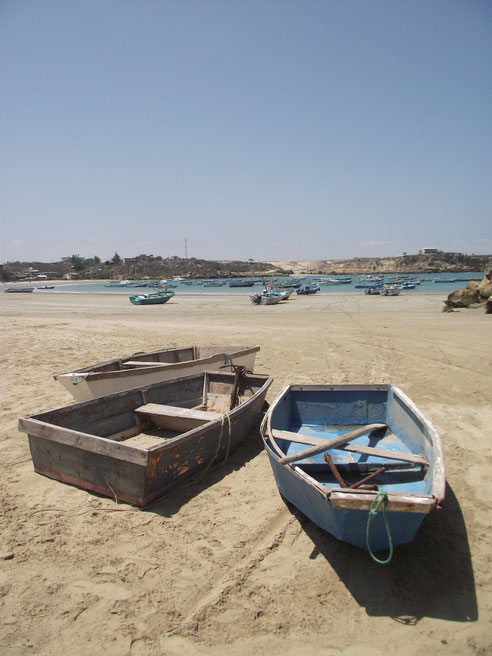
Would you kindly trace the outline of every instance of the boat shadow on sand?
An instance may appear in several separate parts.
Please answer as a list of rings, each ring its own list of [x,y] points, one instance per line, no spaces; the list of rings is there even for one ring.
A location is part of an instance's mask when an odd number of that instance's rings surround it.
[[[469,622],[478,620],[478,612],[473,571],[465,523],[458,501],[448,483],[446,489],[446,499],[442,509],[430,514],[423,523],[413,543],[396,547],[390,564],[382,565],[374,562],[366,551],[340,541],[323,531],[285,500],[290,511],[301,524],[302,528],[314,545],[310,558],[324,557],[356,600],[370,616],[388,616],[396,621],[410,625],[418,623],[424,616],[453,621]],[[377,557],[384,558],[388,552],[381,552]]]
[[[259,437],[259,426],[248,435],[247,439],[224,460],[211,463],[210,467],[196,472],[191,476],[180,481],[163,495],[141,509],[143,513],[149,511],[164,517],[172,517],[193,498],[219,482],[233,472],[241,469],[263,451],[263,446]]]

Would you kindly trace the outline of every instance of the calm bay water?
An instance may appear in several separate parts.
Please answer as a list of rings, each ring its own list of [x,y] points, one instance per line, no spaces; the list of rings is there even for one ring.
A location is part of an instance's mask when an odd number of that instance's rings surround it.
[[[436,294],[445,296],[454,290],[466,287],[467,281],[474,279],[482,280],[484,272],[473,272],[465,274],[419,274],[408,276],[420,282],[414,289],[404,289],[400,294]],[[56,293],[89,294],[120,294],[129,296],[133,294],[146,293],[153,290],[145,287],[109,286],[102,282],[68,283],[58,284],[52,281],[45,283],[55,285],[54,290],[36,290],[36,292],[45,294]],[[257,283],[252,287],[229,287],[230,279],[222,286],[207,286],[201,281],[194,281],[190,284],[169,280],[167,287],[177,295],[189,295],[193,294],[208,295],[247,295],[261,290],[263,286],[261,282]],[[364,294],[365,290],[354,286],[360,284],[358,276],[351,276],[351,284],[321,284],[321,291],[316,295],[339,295]],[[316,278],[326,279],[331,276],[304,276],[296,279],[302,281],[303,285],[315,283]],[[397,274],[384,275],[384,282],[391,282],[391,278]],[[275,280],[288,282],[289,278],[279,278]],[[45,284],[41,282],[36,283],[32,282],[33,287]]]

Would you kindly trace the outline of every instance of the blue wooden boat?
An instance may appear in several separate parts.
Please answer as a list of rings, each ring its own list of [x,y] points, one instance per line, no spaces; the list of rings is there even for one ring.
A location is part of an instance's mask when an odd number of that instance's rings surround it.
[[[341,540],[373,552],[412,541],[422,521],[432,509],[442,506],[445,490],[445,477],[443,455],[439,433],[400,389],[391,385],[292,385],[284,388],[269,409],[262,424],[261,433],[279,491],[283,496],[319,526]]]

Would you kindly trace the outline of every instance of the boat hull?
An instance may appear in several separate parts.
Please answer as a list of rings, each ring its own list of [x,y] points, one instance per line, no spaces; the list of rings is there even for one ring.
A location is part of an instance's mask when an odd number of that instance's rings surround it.
[[[184,348],[170,349],[134,354],[95,365],[80,368],[72,372],[55,374],[54,378],[72,395],[75,400],[80,402],[132,388],[164,381],[179,377],[200,373],[206,370],[214,370],[231,363],[243,366],[254,372],[255,359],[260,347],[235,346],[215,347],[203,347],[193,346]],[[131,367],[125,364],[129,362],[134,363]]]
[[[278,464],[278,459],[271,450],[266,448],[279,493],[318,526],[340,540],[361,548],[366,549],[366,534],[368,513],[360,510],[342,510],[333,508],[327,500],[326,496],[319,491],[307,485],[303,479],[293,472]],[[427,513],[403,513],[393,512],[387,514],[392,541],[394,546],[412,542]],[[380,551],[388,547],[388,540],[383,519],[382,513],[378,513],[371,530],[371,547],[374,552]]]
[[[387,495],[386,517],[394,546],[412,542],[423,520],[432,509],[441,505],[444,499],[445,481],[442,447],[437,431],[401,390],[390,385],[352,386],[304,386],[287,386],[272,404],[263,422],[261,431],[264,444],[280,494],[320,527],[342,541],[367,549],[366,533],[369,511],[379,492],[384,491]],[[385,436],[381,438],[362,436],[349,443],[358,449],[369,443],[369,451],[377,446],[381,454],[390,451],[407,458],[424,458],[428,464],[424,467],[374,455],[359,455],[343,449],[332,449],[328,452],[341,474],[349,484],[386,464],[388,470],[372,481],[378,483],[378,490],[360,490],[353,492],[336,481],[322,454],[313,455],[285,464],[280,463],[281,458],[310,448],[301,439],[324,440],[342,435],[353,427],[378,422],[387,426]],[[379,512],[371,523],[370,547],[373,552],[389,547],[384,515]],[[296,442],[299,435],[302,443]]]
[[[230,393],[234,384],[234,374],[219,372],[203,372],[195,375],[126,391],[19,420],[19,430],[27,433],[35,472],[51,478],[96,493],[139,506],[145,506],[188,477],[226,460],[231,452],[239,446],[258,425],[267,391],[272,381],[266,376],[248,374],[240,382],[238,393],[240,405],[229,411]]]

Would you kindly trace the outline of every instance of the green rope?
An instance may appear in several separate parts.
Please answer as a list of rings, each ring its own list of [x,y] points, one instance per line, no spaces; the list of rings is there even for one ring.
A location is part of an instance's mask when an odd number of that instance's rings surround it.
[[[94,371],[90,371],[84,374],[82,373],[72,373],[71,376],[71,381],[73,385],[77,385],[86,380],[88,376],[94,373]],[[77,377],[78,379],[75,378]]]
[[[388,521],[386,515],[386,507],[388,503],[388,497],[386,491],[380,491],[372,503],[369,513],[366,530],[366,543],[369,553],[375,562],[382,564],[386,564],[391,561],[393,553],[393,546]],[[370,527],[371,523],[377,516],[380,507],[382,507],[382,511],[389,544],[389,555],[385,560],[381,560],[376,557],[372,551],[370,544]]]

